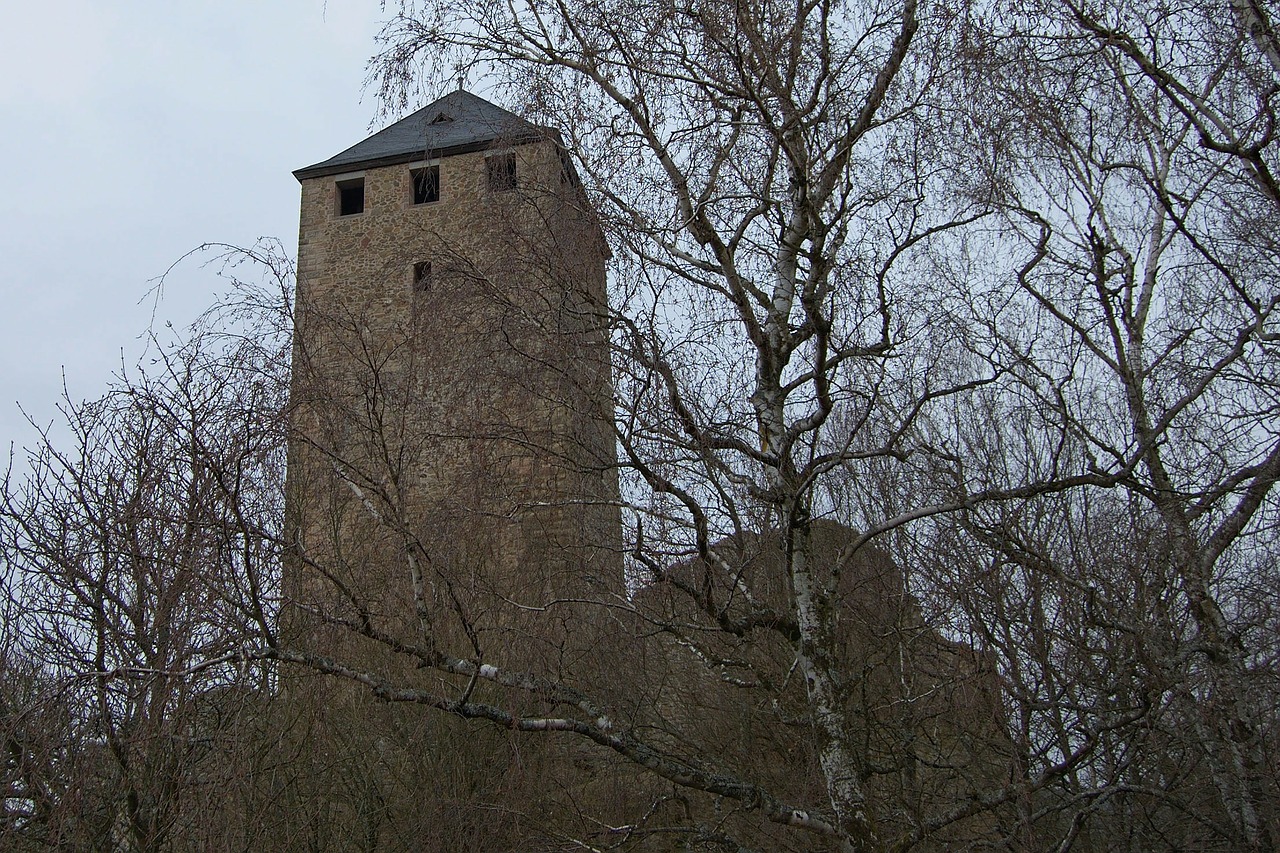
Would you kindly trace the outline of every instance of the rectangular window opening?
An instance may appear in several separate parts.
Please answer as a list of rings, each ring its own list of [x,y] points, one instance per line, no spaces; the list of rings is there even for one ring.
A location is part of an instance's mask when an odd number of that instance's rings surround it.
[[[439,165],[432,165],[424,168],[414,169],[410,171],[413,193],[413,205],[420,205],[438,201],[440,197],[439,170]]]
[[[365,205],[364,178],[357,178],[337,182],[338,210],[338,216],[349,216],[363,213]]]
[[[432,284],[432,266],[430,261],[423,261],[414,264],[413,269],[413,286],[415,292],[427,292],[431,290]]]
[[[517,185],[516,160],[514,152],[503,153],[486,157],[486,165],[489,189],[496,191],[507,191],[514,190]]]

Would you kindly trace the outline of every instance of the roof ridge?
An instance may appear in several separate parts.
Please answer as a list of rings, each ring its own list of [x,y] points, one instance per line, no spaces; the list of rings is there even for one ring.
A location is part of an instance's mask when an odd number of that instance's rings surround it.
[[[518,144],[546,136],[547,131],[515,114],[463,88],[447,93],[328,159],[295,171],[294,176],[300,180],[376,166],[484,149],[503,142]],[[442,114],[448,116],[449,121],[432,121]]]

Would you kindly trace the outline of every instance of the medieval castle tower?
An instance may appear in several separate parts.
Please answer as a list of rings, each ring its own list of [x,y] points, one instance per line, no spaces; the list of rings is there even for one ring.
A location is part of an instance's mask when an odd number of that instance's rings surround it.
[[[557,134],[459,89],[327,160],[294,172],[302,187],[288,501],[289,523],[301,555],[286,574],[287,595],[324,621],[368,625],[381,634],[410,644],[445,638],[475,657],[497,663],[536,656],[541,666],[564,650],[565,638],[527,632],[528,616],[560,601],[620,589],[612,403],[604,314],[606,245]]]

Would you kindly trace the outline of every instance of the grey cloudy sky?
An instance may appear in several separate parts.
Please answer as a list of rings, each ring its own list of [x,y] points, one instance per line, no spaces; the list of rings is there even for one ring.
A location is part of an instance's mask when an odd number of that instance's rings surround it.
[[[64,376],[72,398],[96,397],[123,361],[132,365],[143,351],[139,336],[151,323],[152,303],[140,303],[154,280],[185,252],[208,240],[247,245],[262,236],[279,237],[291,253],[296,250],[298,186],[290,171],[328,157],[365,137],[379,105],[361,86],[382,13],[373,0],[0,0],[0,358],[0,441],[21,447],[33,438],[16,404],[41,421],[53,419]],[[169,280],[156,319],[183,326],[209,302],[218,284],[212,272],[188,263]]]

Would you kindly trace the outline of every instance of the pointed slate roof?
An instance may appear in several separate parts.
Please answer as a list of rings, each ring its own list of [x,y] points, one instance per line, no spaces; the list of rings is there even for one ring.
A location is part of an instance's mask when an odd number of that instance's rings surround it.
[[[484,149],[495,144],[518,144],[546,137],[547,131],[488,101],[464,90],[458,90],[448,94],[329,159],[293,172],[298,181],[310,178]]]

